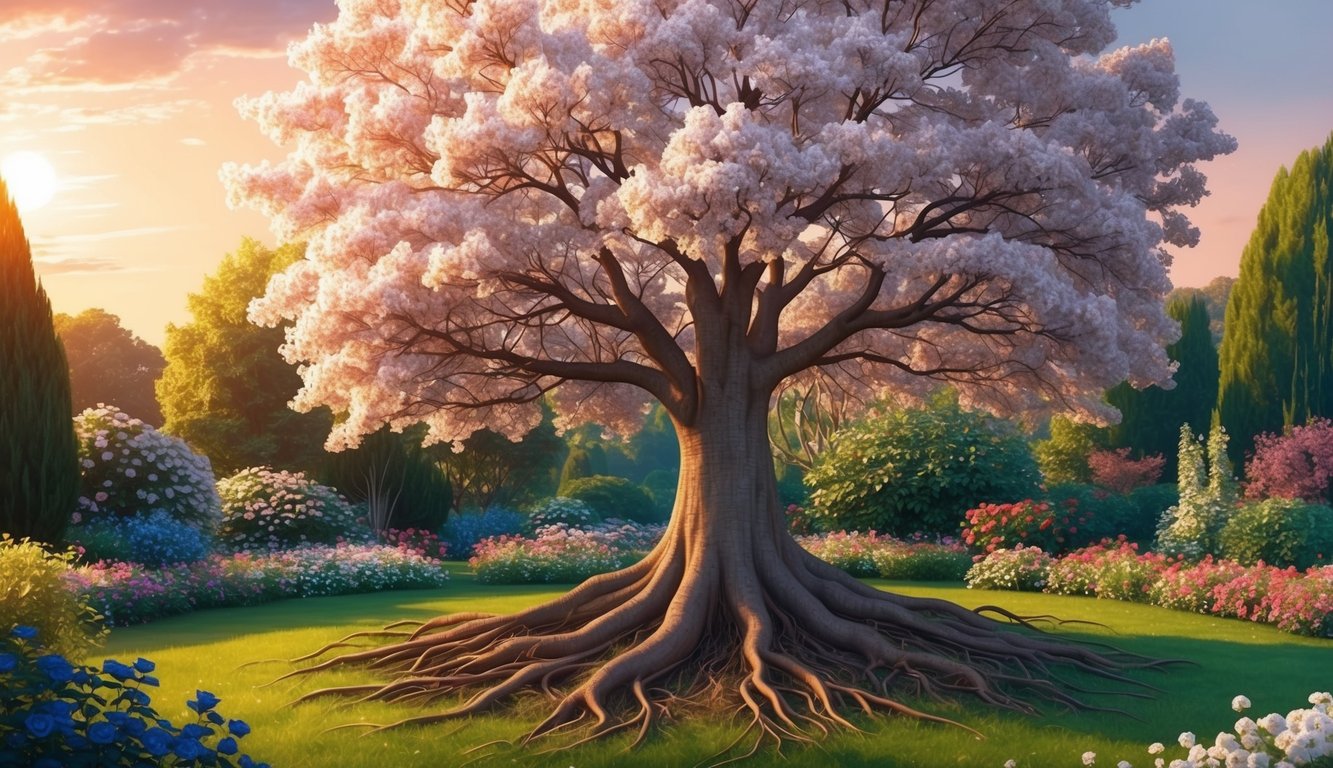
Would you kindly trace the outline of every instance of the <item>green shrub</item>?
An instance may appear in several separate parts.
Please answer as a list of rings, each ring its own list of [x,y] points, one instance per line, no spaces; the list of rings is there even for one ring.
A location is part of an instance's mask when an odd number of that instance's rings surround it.
[[[1037,492],[1038,472],[1027,443],[1009,423],[960,408],[955,398],[940,397],[924,408],[886,410],[836,433],[832,447],[823,454],[807,479],[815,512],[829,520],[828,528],[885,532],[902,537],[917,532],[956,535],[965,512],[983,502],[1005,503],[1029,498]]]
[[[1047,550],[1052,554],[1057,555],[1100,541],[1105,538],[1115,538],[1122,534],[1131,539],[1124,528],[1137,526],[1138,509],[1128,497],[1097,486],[1082,484],[1066,484],[1050,487],[1045,495],[1053,506],[1066,511],[1070,517],[1070,523],[1063,536],[1064,540],[1059,548]],[[1156,518],[1148,524],[1155,530]]]
[[[453,501],[453,490],[448,478],[434,460],[422,450],[419,429],[397,434],[386,427],[364,438],[357,448],[326,456],[320,476],[321,483],[336,488],[349,502],[366,503],[370,526],[378,531],[416,529],[437,532],[445,522]]]
[[[641,523],[654,523],[663,521],[665,517],[659,513],[653,501],[641,487],[624,478],[604,475],[596,475],[572,480],[561,487],[559,495],[582,501],[587,504],[603,519],[618,519]]]
[[[1167,483],[1141,487],[1131,492],[1127,498],[1136,510],[1125,521],[1121,531],[1129,540],[1145,545],[1151,544],[1155,536],[1157,523],[1169,508],[1178,505],[1180,497],[1178,487],[1174,484]]]
[[[662,469],[655,469],[646,474],[641,485],[653,501],[656,508],[659,520],[668,520],[674,506],[679,476],[678,471]]]
[[[558,496],[547,500],[534,509],[529,518],[529,525],[534,530],[554,525],[563,525],[575,528],[584,528],[601,522],[600,518],[588,504],[582,501],[562,496]]]
[[[334,544],[340,541],[366,542],[374,538],[370,528],[357,519],[357,510],[333,489],[310,480],[301,472],[275,471],[264,466],[244,470],[219,482],[217,486],[223,502],[223,521],[218,532],[218,543],[233,551],[278,551],[310,544]]]
[[[962,581],[972,564],[972,557],[961,547],[924,542],[910,545],[904,548],[885,548],[875,551],[872,555],[879,577],[887,579],[914,581]]]
[[[1300,570],[1333,562],[1333,508],[1292,499],[1273,498],[1243,506],[1234,513],[1221,532],[1220,541],[1223,556],[1247,566],[1261,561],[1279,567],[1294,566]]]
[[[52,554],[38,544],[25,540],[16,541],[5,534],[0,534],[0,634],[8,634],[13,627],[22,625],[36,628],[48,648],[58,652],[78,656],[102,642],[107,631],[100,626],[100,617],[65,584],[73,554]]]
[[[74,419],[82,470],[80,494],[75,522],[101,517],[132,516],[150,509],[161,509],[175,519],[212,534],[220,519],[220,500],[214,486],[215,480],[209,459],[192,451],[183,440],[168,435],[110,405],[85,410]]]
[[[968,588],[1019,591],[1041,591],[1046,585],[1049,571],[1054,561],[1052,557],[1037,547],[1019,547],[1012,549],[1002,549],[991,552],[971,566],[964,577]]]

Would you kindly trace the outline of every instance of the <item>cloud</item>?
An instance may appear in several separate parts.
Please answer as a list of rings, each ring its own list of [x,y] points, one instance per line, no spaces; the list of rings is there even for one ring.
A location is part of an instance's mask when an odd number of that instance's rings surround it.
[[[30,0],[6,0],[0,7],[0,42],[28,41],[36,46],[24,66],[35,84],[81,81],[120,83],[172,76],[184,70],[192,56],[212,54],[280,55],[290,41],[300,38],[314,23],[330,21],[337,15],[333,0]]]
[[[204,139],[196,137],[186,137],[181,139],[180,138],[180,143],[187,146],[196,147],[206,146],[207,142]]]
[[[60,258],[52,259],[39,257],[34,255],[33,261],[35,270],[39,276],[46,277],[60,275],[101,273],[127,271],[126,267],[115,260],[103,257],[81,258]],[[39,251],[38,246],[33,246],[34,251]]]

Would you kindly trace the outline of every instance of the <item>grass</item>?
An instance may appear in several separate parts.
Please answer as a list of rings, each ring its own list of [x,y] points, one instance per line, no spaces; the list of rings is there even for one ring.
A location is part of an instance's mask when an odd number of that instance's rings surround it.
[[[302,766],[454,766],[476,759],[481,766],[503,765],[602,768],[621,766],[693,766],[721,752],[741,731],[725,717],[672,724],[631,755],[623,751],[629,739],[616,739],[552,755],[539,753],[553,745],[541,744],[522,749],[499,745],[468,753],[476,745],[519,737],[541,717],[543,702],[530,699],[505,716],[476,717],[463,722],[364,735],[364,729],[329,729],[354,722],[386,722],[426,710],[410,707],[324,701],[288,707],[293,698],[318,687],[368,679],[365,672],[345,671],[267,685],[291,666],[281,662],[242,666],[255,660],[292,658],[357,629],[375,628],[398,618],[423,618],[454,611],[510,611],[558,594],[564,587],[484,586],[463,572],[445,589],[285,601],[256,607],[207,611],[114,631],[103,655],[129,661],[140,655],[155,660],[163,688],[152,696],[160,711],[180,721],[189,719],[184,703],[200,687],[220,695],[223,715],[248,720],[255,730],[241,743],[246,752],[279,768]],[[1147,673],[1141,678],[1162,690],[1154,699],[1100,698],[1099,702],[1126,709],[1131,716],[1053,711],[1034,717],[989,710],[972,702],[949,707],[923,701],[922,706],[977,728],[987,736],[981,741],[956,728],[887,717],[864,720],[866,734],[836,734],[815,747],[786,747],[784,764],[793,768],[843,766],[999,766],[1013,758],[1022,766],[1079,766],[1081,753],[1094,750],[1102,767],[1125,758],[1136,765],[1152,765],[1145,747],[1154,740],[1172,744],[1180,731],[1190,730],[1209,740],[1218,730],[1229,730],[1238,716],[1228,708],[1232,697],[1243,692],[1254,702],[1253,716],[1304,706],[1308,692],[1333,688],[1333,642],[1297,637],[1264,626],[1127,603],[1024,593],[971,591],[960,587],[875,581],[875,585],[910,594],[948,599],[970,607],[991,603],[1021,614],[1053,614],[1065,619],[1099,622],[1103,627],[1075,624],[1052,629],[1059,634],[1100,641],[1144,655],[1192,660],[1165,673]],[[775,756],[770,749],[750,765],[772,765]]]

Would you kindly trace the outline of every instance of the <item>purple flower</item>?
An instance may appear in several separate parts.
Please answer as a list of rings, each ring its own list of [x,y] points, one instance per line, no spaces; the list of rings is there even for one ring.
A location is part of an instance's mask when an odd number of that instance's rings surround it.
[[[44,738],[52,733],[55,726],[55,721],[53,717],[47,714],[34,713],[28,716],[24,722],[26,728],[35,738]]]

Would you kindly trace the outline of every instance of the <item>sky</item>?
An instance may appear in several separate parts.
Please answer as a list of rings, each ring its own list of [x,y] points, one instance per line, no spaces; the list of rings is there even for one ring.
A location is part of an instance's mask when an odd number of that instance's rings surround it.
[[[24,151],[45,158],[56,172],[51,201],[22,215],[37,269],[56,311],[72,313],[97,306],[121,317],[122,324],[152,344],[162,345],[167,323],[188,323],[187,297],[247,235],[273,245],[266,221],[257,212],[229,210],[217,173],[223,162],[278,159],[283,153],[236,113],[235,98],[289,88],[304,76],[286,64],[286,44],[302,37],[314,23],[332,21],[338,11],[332,0],[0,0],[0,160]],[[1115,13],[1121,44],[1139,44],[1160,36],[1172,40],[1184,96],[1207,101],[1240,147],[1234,155],[1203,165],[1212,193],[1191,216],[1203,232],[1200,246],[1176,254],[1171,277],[1180,286],[1202,286],[1218,275],[1236,275],[1241,253],[1276,172],[1304,150],[1321,145],[1333,130],[1333,88],[1326,67],[1333,13],[1331,0],[1147,0]]]

